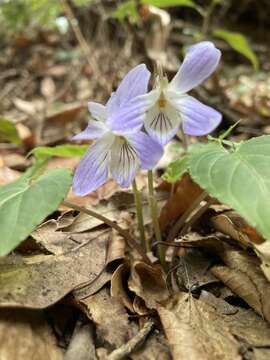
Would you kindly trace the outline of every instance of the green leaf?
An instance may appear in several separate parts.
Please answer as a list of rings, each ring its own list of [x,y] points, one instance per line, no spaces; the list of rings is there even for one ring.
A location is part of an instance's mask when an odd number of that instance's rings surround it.
[[[166,8],[167,7],[182,6],[194,8],[196,8],[196,4],[191,0],[141,0],[141,4],[147,4],[152,5],[158,7],[162,7]]]
[[[189,171],[193,179],[212,196],[235,209],[252,226],[256,228],[265,238],[270,240],[270,169],[270,135],[251,139],[245,142],[238,143],[229,150],[225,149],[220,143],[214,142],[208,144],[192,153],[189,158]]]
[[[141,0],[141,4],[145,4],[152,5],[158,7],[164,8],[168,7],[181,6],[188,7],[196,9],[196,5],[193,0]]]
[[[259,66],[258,59],[256,55],[253,51],[248,42],[245,36],[240,33],[235,32],[231,32],[224,30],[219,29],[219,30],[214,31],[213,35],[218,38],[225,40],[233,49],[241,54],[250,60],[255,70],[257,70]]]
[[[36,158],[41,159],[47,157],[57,156],[62,157],[73,157],[77,156],[79,157],[83,156],[89,147],[89,145],[82,145],[68,144],[64,144],[66,145],[61,145],[53,147],[38,147],[33,149],[29,154],[29,155],[33,154]]]
[[[184,156],[176,160],[169,164],[165,173],[163,174],[162,179],[168,182],[173,183],[180,179],[183,174],[183,173],[187,171],[188,161],[188,156]]]
[[[0,141],[8,141],[17,144],[21,144],[21,140],[18,133],[14,123],[9,120],[2,117],[0,117]]]
[[[18,245],[22,241],[50,214],[56,210],[65,197],[70,187],[72,177],[70,171],[63,169],[55,169],[47,172],[35,180],[32,179],[33,172],[29,171],[16,181],[12,183],[0,187],[0,227],[1,231],[0,248],[0,256],[6,255]]]
[[[121,21],[122,21],[126,18],[129,18],[130,21],[134,23],[138,22],[139,20],[139,15],[137,9],[136,1],[134,0],[128,0],[130,1],[126,1],[118,6],[116,10],[112,13],[112,17],[116,18]]]

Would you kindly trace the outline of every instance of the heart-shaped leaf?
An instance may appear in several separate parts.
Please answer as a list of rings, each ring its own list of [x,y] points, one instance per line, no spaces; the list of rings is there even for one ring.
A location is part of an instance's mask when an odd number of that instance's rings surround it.
[[[31,176],[33,172],[29,171],[16,181],[12,183],[0,187],[0,227],[1,231],[0,248],[0,256],[6,255],[30,234],[35,228],[45,218],[56,209],[65,197],[71,185],[71,173],[65,169],[54,169],[46,173],[34,180]]]
[[[266,238],[270,240],[270,155],[270,135],[252,139],[232,146],[230,150],[224,148],[220,143],[216,142],[210,143],[192,152],[189,158],[189,170],[192,177],[196,182],[212,196],[235,209],[242,216]]]

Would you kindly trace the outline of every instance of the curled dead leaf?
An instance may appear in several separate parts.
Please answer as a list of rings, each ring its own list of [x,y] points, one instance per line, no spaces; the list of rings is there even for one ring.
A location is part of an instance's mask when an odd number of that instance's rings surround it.
[[[232,249],[228,249],[220,254],[226,266],[218,265],[211,268],[211,272],[231,289],[235,293],[244,300],[256,311],[270,323],[270,305],[269,301],[270,293],[270,284],[265,277],[260,268],[260,261],[256,256],[251,255],[244,251],[240,251]]]
[[[214,312],[213,308],[199,300],[196,300],[184,293],[180,293],[157,307],[158,312],[172,353],[175,360],[183,359],[188,360],[196,360],[194,359],[207,360],[219,359],[226,360],[239,360],[243,358],[239,355],[238,344],[225,322],[221,321],[217,314]]]

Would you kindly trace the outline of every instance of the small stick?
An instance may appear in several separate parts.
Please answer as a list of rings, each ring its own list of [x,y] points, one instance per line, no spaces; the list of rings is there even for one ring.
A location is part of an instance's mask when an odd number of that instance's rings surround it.
[[[77,211],[85,213],[90,216],[92,216],[98,219],[117,231],[121,235],[125,238],[128,244],[136,250],[147,264],[151,264],[151,263],[144,251],[136,241],[126,230],[122,228],[114,222],[102,215],[94,211],[67,201],[63,201],[63,205],[73,209]]]
[[[107,358],[107,360],[118,360],[126,358],[129,354],[133,352],[137,346],[143,342],[152,329],[154,325],[154,321],[150,320],[144,326],[136,335],[125,344],[119,348],[111,352]]]

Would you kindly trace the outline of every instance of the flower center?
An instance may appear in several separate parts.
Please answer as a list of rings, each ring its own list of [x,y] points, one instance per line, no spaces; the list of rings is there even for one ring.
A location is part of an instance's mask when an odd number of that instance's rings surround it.
[[[160,109],[165,108],[166,104],[166,100],[165,99],[161,97],[158,101],[158,105]]]

